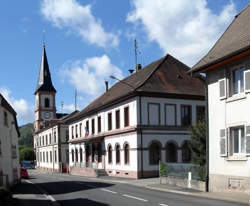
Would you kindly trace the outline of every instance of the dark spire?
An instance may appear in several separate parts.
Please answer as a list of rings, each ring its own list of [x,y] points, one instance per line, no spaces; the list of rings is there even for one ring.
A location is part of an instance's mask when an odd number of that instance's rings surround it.
[[[45,91],[52,92],[56,92],[56,91],[52,83],[49,67],[48,63],[45,49],[45,45],[43,45],[43,52],[41,62],[40,68],[38,81],[37,86],[35,93],[39,91]]]

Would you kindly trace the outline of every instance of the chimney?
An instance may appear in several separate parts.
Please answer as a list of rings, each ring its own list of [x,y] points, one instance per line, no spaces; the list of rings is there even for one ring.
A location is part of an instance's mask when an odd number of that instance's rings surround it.
[[[129,74],[131,74],[135,71],[132,69],[127,70],[131,73]]]
[[[142,66],[141,68],[141,64],[137,64],[136,67],[137,72],[138,71],[141,70]]]
[[[108,81],[105,81],[106,91],[107,93],[108,89]]]

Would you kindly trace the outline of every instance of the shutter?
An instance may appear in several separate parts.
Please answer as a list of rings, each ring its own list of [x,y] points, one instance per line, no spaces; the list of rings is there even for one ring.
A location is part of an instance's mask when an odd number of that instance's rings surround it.
[[[226,129],[221,129],[220,132],[220,156],[224,156],[223,157],[227,156],[227,151],[228,153],[227,148],[227,133]]]
[[[250,125],[249,125],[247,126],[246,127],[246,136],[245,134],[246,138],[246,155],[249,156],[250,156]]]
[[[221,100],[226,98],[226,79],[225,78],[220,80],[219,81],[219,95]]]
[[[245,68],[246,66],[244,73],[244,80],[245,82],[244,81],[245,88],[244,88],[246,93],[249,92],[250,92],[250,62],[247,62]]]

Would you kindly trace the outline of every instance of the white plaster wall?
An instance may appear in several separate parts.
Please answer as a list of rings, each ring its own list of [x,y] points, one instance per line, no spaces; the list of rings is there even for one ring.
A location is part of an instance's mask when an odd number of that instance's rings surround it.
[[[12,185],[14,180],[13,171],[13,169],[16,169],[17,171],[18,178],[20,178],[19,154],[18,147],[18,135],[14,124],[14,118],[12,114],[0,105],[0,138],[1,143],[0,148],[1,146],[0,163],[0,171],[1,169],[4,175],[8,175],[10,185]],[[7,128],[4,124],[3,114],[5,110],[6,111],[8,116],[8,126]],[[12,145],[16,147],[16,158],[12,158]],[[1,104],[1,98],[0,100],[0,104]]]
[[[148,103],[159,103],[160,105],[160,125],[165,125],[165,104],[176,104],[176,110],[177,116],[176,114],[177,120],[177,126],[181,126],[181,105],[191,105],[192,107],[192,124],[195,124],[196,122],[196,106],[205,106],[205,101],[195,100],[178,99],[160,98],[147,97],[143,97],[141,98],[142,106],[142,124],[147,125],[148,123]]]
[[[209,112],[209,154],[210,174],[215,174],[250,177],[250,158],[244,156],[245,160],[238,161],[240,160],[229,161],[229,157],[220,157],[220,129],[224,129],[232,126],[236,126],[250,124],[250,114],[246,111],[250,111],[250,94],[243,94],[244,99],[240,99],[233,101],[228,101],[234,98],[229,98],[224,100],[220,100],[219,95],[219,85],[218,81],[224,77],[223,68],[220,72],[218,69],[214,72],[210,72],[208,75],[208,83],[209,81],[208,90]]]
[[[137,155],[137,134],[132,134],[130,135],[113,137],[111,138],[106,138],[104,141],[105,151],[106,149],[105,156],[105,163],[106,169],[123,170],[133,171],[137,171],[138,164]],[[125,165],[124,162],[124,150],[123,152],[124,147],[123,147],[125,142],[128,142],[129,144],[130,150],[129,159],[130,157],[129,164],[130,165]],[[117,143],[119,144],[121,149],[122,149],[120,156],[121,163],[120,164],[116,164],[116,159],[115,146]],[[108,145],[111,145],[112,147],[112,164],[109,164],[108,161]]]

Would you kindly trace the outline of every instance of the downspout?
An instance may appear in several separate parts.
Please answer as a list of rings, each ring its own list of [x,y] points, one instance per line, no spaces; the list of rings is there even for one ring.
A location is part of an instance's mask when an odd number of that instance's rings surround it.
[[[209,128],[208,111],[209,111],[208,106],[209,108],[208,99],[208,90],[207,77],[205,81],[204,79],[203,82],[205,85],[205,94],[206,110],[205,114],[206,126],[206,192],[209,192]]]
[[[140,128],[141,138],[141,178],[145,177],[144,176],[143,171],[143,139],[142,128],[141,128]],[[140,126],[141,127],[142,123],[142,119],[141,104],[141,97],[139,94],[139,110],[140,114],[139,115],[140,119],[139,124]]]
[[[62,172],[62,168],[61,155],[61,126],[62,125],[58,124],[58,159],[59,165],[60,169],[59,167],[60,172]]]

